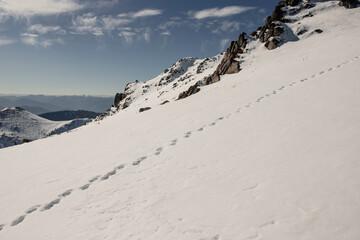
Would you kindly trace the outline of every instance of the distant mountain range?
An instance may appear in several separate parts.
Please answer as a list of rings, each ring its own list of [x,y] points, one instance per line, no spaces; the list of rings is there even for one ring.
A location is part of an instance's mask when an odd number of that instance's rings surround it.
[[[103,112],[107,110],[113,103],[113,97],[105,97],[83,96],[58,96],[36,95],[18,96],[6,95],[2,95],[0,98],[0,110],[6,107],[20,107],[32,113],[37,115],[45,113],[52,112],[68,110],[83,110],[97,112]]]
[[[81,126],[90,121],[88,118],[78,119],[73,120],[69,121],[51,121],[41,117],[35,115],[19,107],[12,107],[10,108],[6,108],[0,111],[0,148],[7,147],[35,140],[56,134],[59,134],[76,128]]]

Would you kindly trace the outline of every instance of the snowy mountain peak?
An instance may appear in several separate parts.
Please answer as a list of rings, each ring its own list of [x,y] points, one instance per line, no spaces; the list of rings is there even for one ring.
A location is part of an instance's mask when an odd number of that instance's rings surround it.
[[[90,120],[86,119],[80,119],[69,121],[51,121],[38,116],[31,113],[27,111],[20,107],[10,107],[3,109],[0,113],[0,148],[16,145],[21,143],[35,140],[55,134],[57,134],[65,132],[83,125]]]

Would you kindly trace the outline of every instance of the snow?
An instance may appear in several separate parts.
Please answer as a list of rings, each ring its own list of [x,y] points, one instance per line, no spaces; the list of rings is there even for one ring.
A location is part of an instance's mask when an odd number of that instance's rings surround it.
[[[287,43],[271,52],[257,42],[250,43],[248,53],[241,57],[242,71],[237,74],[222,76],[221,81],[203,88],[199,93],[185,99],[160,105],[154,100],[151,110],[139,114],[138,109],[146,101],[140,95],[128,108],[99,122],[93,122],[73,132],[40,140],[0,151],[0,239],[195,239],[214,240],[237,239],[347,239],[356,240],[360,238],[360,180],[359,176],[360,166],[360,93],[360,47],[357,43],[360,36],[360,8],[350,10],[338,6],[336,1],[320,2],[310,10],[316,13],[313,17],[301,20],[301,24],[293,23],[287,25],[294,31],[303,23],[310,29],[306,34],[299,36],[300,40]],[[312,29],[323,29],[322,34],[311,34]]]
[[[12,145],[20,144],[22,140],[29,140],[31,141],[46,137],[55,134],[59,134],[73,129],[83,125],[90,120],[86,119],[78,119],[70,121],[51,121],[38,116],[31,113],[19,107],[9,107],[0,111],[0,148],[5,147],[14,146]]]

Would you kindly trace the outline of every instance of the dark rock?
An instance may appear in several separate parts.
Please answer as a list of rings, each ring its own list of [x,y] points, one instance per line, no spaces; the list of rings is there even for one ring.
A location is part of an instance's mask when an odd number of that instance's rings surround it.
[[[21,140],[20,144],[29,143],[33,140],[26,139],[22,139],[24,140]]]
[[[324,31],[320,29],[316,29],[316,30],[313,31],[317,33],[322,33]]]
[[[126,94],[122,93],[117,93],[115,96],[114,103],[114,105],[118,110],[119,106],[119,105],[122,100],[126,98]]]
[[[270,40],[265,43],[265,47],[269,49],[270,50],[276,49],[277,48],[279,43],[280,43],[277,39],[273,39],[271,40]]]
[[[301,27],[297,29],[296,34],[297,35],[299,36],[307,32],[309,30],[305,27]]]
[[[286,7],[287,6],[293,6],[291,7],[298,5],[300,2],[300,0],[285,0]]]
[[[151,107],[144,107],[146,108],[141,108],[140,107],[139,112],[143,112],[151,109]]]
[[[198,82],[192,86],[190,86],[188,90],[181,93],[179,95],[177,100],[179,100],[187,97],[194,94],[198,93],[200,91],[199,84],[200,86],[200,82]]]
[[[339,5],[342,6],[343,6],[350,9],[352,8],[356,8],[358,4],[359,5],[360,4],[358,0],[340,0]]]
[[[231,74],[236,73],[240,71],[240,67],[239,62],[235,59],[239,57],[239,54],[242,54],[245,50],[248,40],[246,36],[246,33],[242,32],[239,36],[237,41],[232,41],[229,48],[227,50],[221,62],[218,66],[213,74],[209,77],[204,80],[203,85],[207,85],[220,81],[220,76],[226,74]]]

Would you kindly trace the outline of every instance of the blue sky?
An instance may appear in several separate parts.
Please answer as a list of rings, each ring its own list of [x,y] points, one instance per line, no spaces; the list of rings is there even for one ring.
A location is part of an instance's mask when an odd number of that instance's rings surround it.
[[[5,94],[111,95],[123,90],[127,82],[136,80],[145,81],[154,77],[182,57],[193,56],[201,58],[213,56],[226,49],[230,40],[235,40],[242,31],[250,32],[262,25],[265,17],[270,15],[278,1],[270,0],[186,0],[179,1],[165,0],[29,0],[0,0],[0,93]]]

